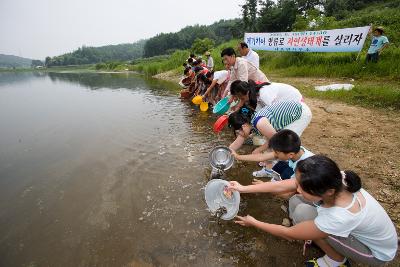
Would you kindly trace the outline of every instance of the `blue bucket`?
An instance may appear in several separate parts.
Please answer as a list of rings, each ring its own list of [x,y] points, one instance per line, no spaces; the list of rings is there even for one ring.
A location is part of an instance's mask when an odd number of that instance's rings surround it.
[[[213,111],[213,113],[220,115],[222,115],[226,113],[229,109],[230,105],[228,102],[229,101],[229,97],[226,97],[222,99],[214,106]]]

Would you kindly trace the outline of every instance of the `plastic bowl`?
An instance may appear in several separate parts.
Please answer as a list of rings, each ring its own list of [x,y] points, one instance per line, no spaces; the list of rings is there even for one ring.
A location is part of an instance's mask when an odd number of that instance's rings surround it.
[[[196,105],[200,105],[203,101],[202,97],[199,95],[195,96],[192,100],[192,103]]]
[[[213,111],[213,113],[220,115],[222,115],[228,111],[230,106],[229,102],[228,104],[229,99],[230,98],[226,97],[222,99],[214,106]]]
[[[213,129],[215,133],[219,133],[228,123],[228,117],[229,119],[228,115],[224,115],[220,116],[214,124]]]
[[[200,109],[202,112],[206,112],[207,111],[209,106],[208,107],[208,102],[202,102],[200,105]]]
[[[229,185],[229,182],[221,179],[213,179],[208,182],[205,188],[205,198],[207,205],[209,209],[212,213],[216,213],[217,210],[222,207],[225,207],[227,212],[221,216],[221,219],[226,220],[230,220],[234,218],[237,214],[239,210],[240,198],[240,194],[236,191],[232,191],[231,197],[227,197],[224,193],[225,187]]]
[[[213,168],[220,169],[225,171],[229,169],[233,166],[234,162],[234,158],[231,153],[231,151],[228,147],[224,146],[218,146],[214,148],[213,148],[209,154],[209,160],[210,164]]]

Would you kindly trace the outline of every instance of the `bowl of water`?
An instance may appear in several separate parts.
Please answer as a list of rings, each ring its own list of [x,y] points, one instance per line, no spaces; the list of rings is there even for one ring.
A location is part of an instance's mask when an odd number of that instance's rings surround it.
[[[212,167],[217,169],[226,171],[232,167],[234,162],[234,158],[229,148],[225,146],[218,146],[214,148],[213,148],[209,154],[209,160]]]
[[[229,98],[230,97],[226,97],[222,99],[214,106],[213,111],[214,114],[222,115],[228,111],[230,106],[229,102],[228,104]]]
[[[213,179],[208,182],[205,188],[205,199],[209,210],[214,214],[220,218],[224,220],[230,220],[234,218],[237,214],[239,210],[240,198],[239,192],[235,191],[231,191],[227,189],[229,182],[225,180],[219,179]]]

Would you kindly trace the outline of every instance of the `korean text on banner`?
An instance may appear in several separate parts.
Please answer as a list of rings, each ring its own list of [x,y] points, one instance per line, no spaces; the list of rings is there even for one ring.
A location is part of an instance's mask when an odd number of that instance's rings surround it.
[[[258,33],[245,33],[244,41],[248,44],[249,47],[255,50],[280,51],[299,52],[357,52],[361,50],[367,37],[370,27],[369,25],[364,27],[348,28],[342,29],[313,31],[295,32]]]

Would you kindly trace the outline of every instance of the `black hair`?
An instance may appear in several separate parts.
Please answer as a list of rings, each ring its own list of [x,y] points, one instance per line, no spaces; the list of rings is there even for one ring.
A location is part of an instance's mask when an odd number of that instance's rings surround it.
[[[282,130],[277,132],[277,133],[273,135],[269,141],[269,147],[275,151],[286,153],[298,153],[300,150],[301,142],[300,137],[293,131],[288,129],[284,129]]]
[[[384,33],[383,29],[377,28],[375,29],[374,30],[374,31],[378,31],[381,35]]]
[[[235,55],[236,56],[235,50],[231,47],[223,49],[221,53],[221,57],[226,56],[224,55],[231,56]]]
[[[238,44],[242,47],[240,48],[248,48],[248,47],[247,43],[243,42],[241,42]]]
[[[188,61],[189,64],[192,64],[194,62],[193,58],[189,58]]]
[[[189,63],[184,62],[182,66],[186,68],[188,64]]]
[[[205,74],[201,74],[203,75],[200,75],[200,80],[204,82],[206,84],[210,83],[209,82],[207,79],[206,75]]]
[[[257,100],[260,88],[261,88],[265,85],[271,84],[267,82],[260,84],[257,85],[254,81],[250,80],[248,82],[237,80],[231,83],[230,94],[235,96],[239,94],[244,95],[248,94],[249,99],[249,103],[248,104],[251,108],[255,110],[257,105]]]
[[[191,65],[196,66],[200,64],[200,62],[196,60],[192,62],[194,63]]]
[[[204,70],[204,68],[200,66],[195,66],[197,67],[193,67],[195,68],[193,69],[195,73],[197,73]]]
[[[206,73],[206,77],[209,78],[210,78],[214,75],[214,71],[210,71]]]
[[[190,56],[190,58],[195,58],[196,57],[194,53],[191,53]]]
[[[247,123],[251,124],[251,120],[252,110],[247,108],[246,106],[243,106],[241,109],[229,115],[228,122],[229,127],[232,128],[233,128],[234,131],[237,130],[241,129],[243,125]]]
[[[299,184],[304,191],[312,195],[321,196],[330,189],[334,189],[336,193],[346,190],[352,193],[359,191],[362,186],[360,177],[352,171],[344,171],[345,175],[345,179],[342,178],[342,174],[337,164],[329,158],[323,155],[314,155],[298,163],[296,169],[300,174]]]
[[[184,74],[185,75],[187,75],[191,69],[190,67],[186,68],[185,67]]]

